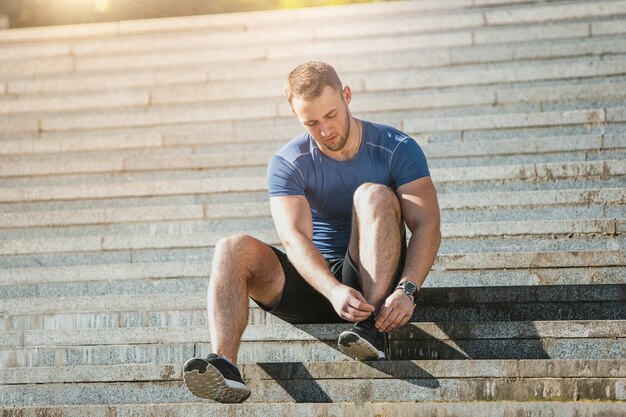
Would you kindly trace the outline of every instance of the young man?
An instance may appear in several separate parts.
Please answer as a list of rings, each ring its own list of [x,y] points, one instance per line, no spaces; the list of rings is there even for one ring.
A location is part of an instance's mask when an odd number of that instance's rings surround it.
[[[350,113],[351,89],[343,86],[331,65],[319,62],[308,62],[295,68],[288,77],[286,92],[292,110],[307,132],[292,139],[271,160],[267,169],[272,217],[286,254],[250,236],[238,235],[221,240],[216,246],[208,292],[208,322],[213,353],[205,359],[192,358],[184,366],[184,381],[195,396],[223,402],[242,402],[251,395],[236,366],[240,338],[247,324],[249,296],[265,311],[291,323],[354,322],[353,327],[339,336],[338,348],[347,355],[358,360],[384,360],[383,346],[384,334],[406,324],[413,314],[415,293],[422,285],[434,261],[441,239],[438,201],[423,152],[414,140],[392,127],[355,119]],[[412,232],[407,248],[404,223]]]

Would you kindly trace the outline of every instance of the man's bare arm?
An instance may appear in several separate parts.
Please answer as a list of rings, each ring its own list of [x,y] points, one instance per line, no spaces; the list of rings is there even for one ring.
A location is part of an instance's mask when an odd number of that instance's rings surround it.
[[[297,270],[310,285],[331,301],[338,314],[345,319],[352,321],[364,320],[374,309],[365,299],[360,292],[340,283],[331,273],[323,257],[312,241],[313,230],[311,213],[309,204],[303,196],[270,197],[270,205],[273,218],[278,233],[290,260]]]
[[[418,290],[422,286],[433,264],[441,242],[440,221],[440,211],[434,185],[430,177],[425,177],[404,185],[397,190],[401,205],[403,218],[412,234],[408,244],[406,261],[401,281],[410,280],[416,283]]]

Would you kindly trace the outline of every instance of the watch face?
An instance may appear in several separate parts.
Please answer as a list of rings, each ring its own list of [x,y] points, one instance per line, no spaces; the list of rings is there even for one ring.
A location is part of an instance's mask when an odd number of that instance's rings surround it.
[[[408,281],[404,283],[404,289],[410,292],[413,293],[417,290],[416,285],[412,282]]]

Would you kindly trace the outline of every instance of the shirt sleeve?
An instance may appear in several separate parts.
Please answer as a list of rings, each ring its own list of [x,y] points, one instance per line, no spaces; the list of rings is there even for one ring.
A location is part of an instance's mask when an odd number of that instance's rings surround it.
[[[270,197],[296,195],[305,195],[305,184],[301,172],[295,166],[279,155],[275,154],[270,161],[268,165],[267,175],[269,195]]]
[[[392,155],[390,164],[391,168],[391,172],[396,188],[415,180],[423,177],[430,176],[430,174],[426,158],[421,148],[413,138],[406,138],[397,146]]]

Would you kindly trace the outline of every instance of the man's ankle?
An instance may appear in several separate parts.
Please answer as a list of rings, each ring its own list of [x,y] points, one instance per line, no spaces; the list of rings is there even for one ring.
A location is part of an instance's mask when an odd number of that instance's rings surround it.
[[[226,355],[220,352],[216,352],[217,355],[221,358],[225,360],[232,365],[236,367],[237,367],[236,355],[235,357],[234,355],[235,360],[231,359],[234,356],[228,355]]]

